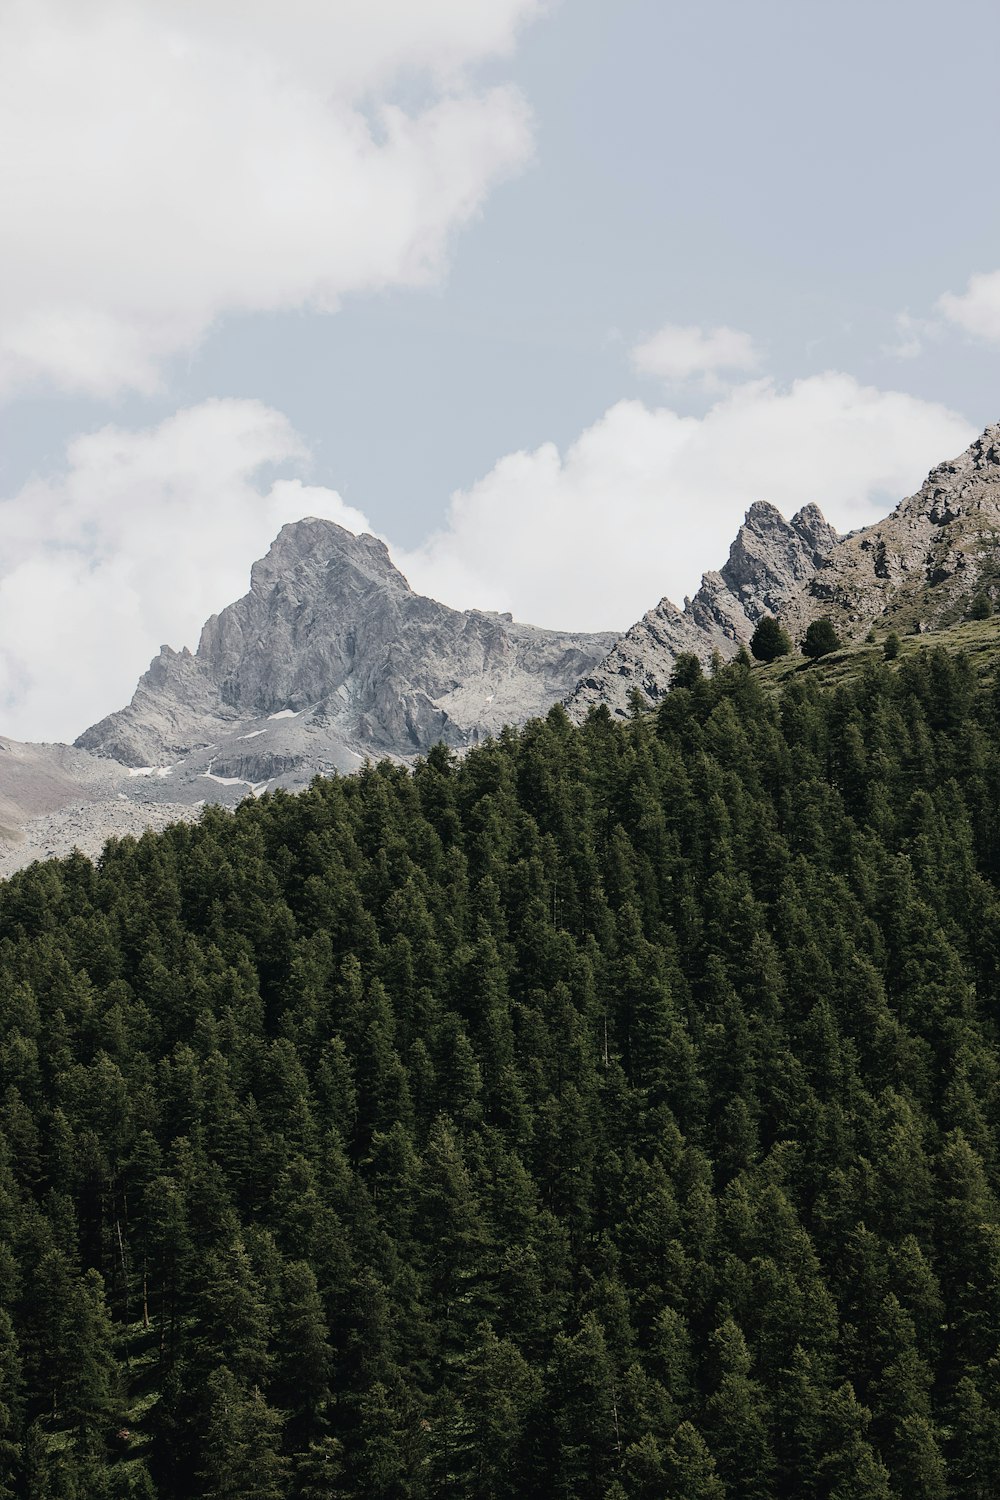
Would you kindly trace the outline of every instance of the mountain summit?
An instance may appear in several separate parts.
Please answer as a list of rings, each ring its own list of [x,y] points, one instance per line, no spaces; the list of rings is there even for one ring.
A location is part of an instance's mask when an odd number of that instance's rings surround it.
[[[344,767],[367,754],[415,755],[441,740],[460,748],[505,725],[543,711],[568,693],[615,641],[612,634],[560,633],[514,622],[510,615],[477,610],[458,611],[415,593],[391,560],[384,544],[371,535],[356,536],[329,521],[310,518],[283,527],[265,558],[253,565],[249,593],[206,622],[196,654],[164,647],[140,682],[130,705],[84,732],[76,745],[133,766],[172,764],[214,741],[239,739],[239,772],[233,771],[234,745],[225,747],[226,766],[249,783],[287,773]]]

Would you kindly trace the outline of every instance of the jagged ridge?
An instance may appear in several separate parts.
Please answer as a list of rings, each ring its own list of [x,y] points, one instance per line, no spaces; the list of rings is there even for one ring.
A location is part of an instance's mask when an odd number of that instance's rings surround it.
[[[693,652],[704,662],[716,651],[725,659],[733,656],[764,614],[775,614],[798,642],[813,619],[829,614],[844,641],[859,641],[873,627],[922,632],[962,620],[977,592],[986,591],[1000,604],[1000,424],[992,424],[959,457],[936,466],[918,492],[904,499],[886,519],[839,539],[815,505],[806,505],[788,522],[767,502],[752,504],[721,571],[705,573],[698,594],[680,610],[666,598],[636,623],[568,698],[568,709],[578,718],[601,702],[623,715],[634,688],[653,702],[667,690],[674,661],[680,652]]]
[[[680,610],[666,597],[628,631],[593,672],[584,677],[566,705],[575,717],[582,717],[593,706],[603,703],[619,714],[625,714],[633,688],[653,702],[666,691],[674,662],[680,652],[693,652],[706,663],[715,651],[728,660],[749,640],[758,621],[766,614],[780,615],[788,599],[803,582],[813,577],[838,538],[815,505],[806,505],[788,522],[766,501],[751,505],[722,569],[705,573],[697,594]]]

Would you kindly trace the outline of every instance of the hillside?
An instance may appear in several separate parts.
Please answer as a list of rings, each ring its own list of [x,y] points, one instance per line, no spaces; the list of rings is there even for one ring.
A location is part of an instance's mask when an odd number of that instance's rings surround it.
[[[575,729],[560,708],[457,759],[441,746],[411,773],[388,762],[291,796],[282,792],[108,848],[98,870],[79,856],[26,870],[0,888],[0,1471],[15,1496],[289,1497],[573,1496],[585,1500],[911,1500],[982,1500],[993,1492],[1000,1448],[996,1356],[1000,1343],[1000,745],[998,699],[960,654],[916,648],[891,667],[873,662],[831,690],[811,668],[781,686],[737,663],[668,694],[656,715],[617,722],[603,709]]]
[[[811,621],[829,615],[844,642],[858,644],[871,629],[909,634],[941,630],[966,620],[977,597],[1000,605],[1000,425],[994,423],[959,457],[936,465],[918,491],[901,501],[885,519],[839,538],[814,505],[806,505],[788,522],[767,502],[757,501],[750,507],[721,570],[706,572],[696,595],[679,609],[666,597],[630,628],[598,665],[585,675],[566,703],[576,720],[601,702],[621,717],[628,713],[631,694],[637,689],[649,703],[656,703],[668,689],[675,660],[680,653],[694,653],[706,666],[714,653],[729,661],[747,644],[763,615],[778,617],[797,645]]]
[[[754,663],[753,670],[763,686],[770,692],[782,689],[792,680],[808,676],[811,681],[826,687],[854,682],[868,670],[885,663],[885,640],[894,633],[898,641],[898,655],[888,663],[890,670],[899,670],[904,664],[941,650],[951,657],[961,658],[975,680],[985,686],[995,682],[1000,672],[1000,615],[978,620],[963,620],[953,625],[904,635],[884,629],[870,632],[873,638],[843,644],[840,648],[817,660],[809,661],[797,650],[768,664]]]
[[[667,690],[676,657],[691,652],[707,664],[714,652],[729,660],[750,638],[763,615],[781,616],[802,585],[813,577],[838,543],[837,534],[814,505],[806,505],[787,522],[768,502],[754,501],[732,544],[727,561],[719,571],[706,572],[693,599],[685,600],[683,611],[665,597],[630,628],[596,667],[586,673],[566,702],[571,716],[578,720],[600,703],[622,716],[628,712],[631,693],[637,689],[650,702],[656,702]]]

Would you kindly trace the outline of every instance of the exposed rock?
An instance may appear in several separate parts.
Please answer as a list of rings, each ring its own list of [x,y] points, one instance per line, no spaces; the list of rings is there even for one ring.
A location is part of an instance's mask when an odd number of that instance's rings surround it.
[[[822,569],[806,580],[785,603],[781,618],[794,637],[800,635],[813,618],[829,613],[844,640],[859,639],[872,627],[901,630],[931,629],[952,623],[965,614],[975,594],[982,588],[992,591],[1000,581],[1000,424],[993,424],[960,457],[935,467],[917,493],[903,500],[886,519],[842,539],[826,558]]]
[[[129,780],[126,770],[65,745],[23,743],[0,737],[0,840],[17,842],[21,839],[23,826],[29,819],[50,814],[73,801],[112,796]]]
[[[301,719],[283,753],[303,778],[347,753],[413,755],[441,740],[461,748],[511,722],[520,722],[562,698],[615,641],[612,634],[560,633],[514,622],[510,616],[475,610],[460,612],[414,593],[380,541],[370,536],[357,537],[329,521],[308,519],[284,527],[265,558],[253,566],[249,593],[206,623],[196,655],[164,647],[141,681],[130,705],[81,734],[76,745],[134,766],[172,763],[255,724],[262,735],[275,715]],[[271,739],[252,748],[263,774],[276,765]]]
[[[572,715],[582,718],[591,707],[604,702],[617,714],[626,714],[631,692],[637,688],[646,700],[654,702],[667,691],[674,661],[681,652],[693,652],[706,664],[715,651],[728,660],[749,640],[757,623],[766,614],[780,615],[790,597],[817,572],[836,543],[837,534],[814,504],[806,505],[788,523],[769,502],[754,502],[730,549],[729,559],[720,572],[706,572],[694,600],[686,600],[683,612],[666,597],[629,630],[593,672],[586,675],[566,703]]]

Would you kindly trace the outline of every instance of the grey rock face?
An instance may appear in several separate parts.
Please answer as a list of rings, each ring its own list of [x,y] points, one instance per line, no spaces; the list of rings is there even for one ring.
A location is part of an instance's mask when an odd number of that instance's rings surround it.
[[[825,558],[822,567],[802,583],[786,602],[782,618],[794,635],[800,634],[812,619],[829,613],[844,639],[859,639],[871,628],[908,630],[929,629],[950,624],[963,616],[978,590],[996,591],[1000,575],[1000,423],[989,426],[960,457],[933,468],[924,484],[882,521],[844,538]]]
[[[215,742],[242,740],[237,763],[228,749],[224,761],[254,781],[294,771],[299,781],[345,757],[387,753],[406,757],[426,750],[439,740],[461,748],[508,723],[521,721],[559,701],[610,648],[614,635],[546,631],[485,611],[456,611],[413,592],[381,542],[370,536],[357,537],[328,521],[309,519],[284,527],[265,558],[254,565],[249,593],[206,622],[196,654],[163,648],[139,684],[131,705],[84,732],[76,745],[133,766],[171,765]],[[279,749],[273,718],[287,719]]]
[[[627,712],[630,693],[637,688],[647,701],[654,702],[666,692],[675,659],[681,652],[693,652],[706,664],[715,651],[728,660],[749,640],[757,623],[766,614],[781,615],[789,599],[816,574],[837,541],[837,534],[814,504],[805,506],[788,523],[768,502],[753,503],[730,549],[729,559],[719,572],[707,572],[694,599],[685,601],[683,612],[665,597],[620,639],[596,669],[584,677],[566,703],[571,715],[581,719],[592,706],[603,703],[620,716]]]

